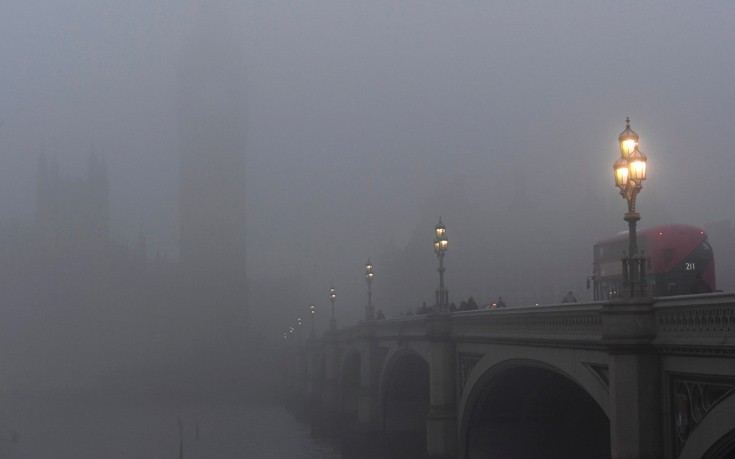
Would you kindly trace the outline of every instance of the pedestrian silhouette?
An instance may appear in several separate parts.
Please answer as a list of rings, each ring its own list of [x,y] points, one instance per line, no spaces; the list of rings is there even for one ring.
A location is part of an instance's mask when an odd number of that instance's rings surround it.
[[[568,290],[567,294],[566,294],[562,300],[562,303],[576,303],[577,301],[576,297],[574,295],[572,290]]]

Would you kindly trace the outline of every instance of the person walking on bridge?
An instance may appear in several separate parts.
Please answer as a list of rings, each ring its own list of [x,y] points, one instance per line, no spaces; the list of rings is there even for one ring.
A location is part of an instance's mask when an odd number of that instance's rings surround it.
[[[574,295],[572,290],[568,290],[567,294],[566,294],[562,300],[562,303],[576,303],[577,301],[576,297]]]

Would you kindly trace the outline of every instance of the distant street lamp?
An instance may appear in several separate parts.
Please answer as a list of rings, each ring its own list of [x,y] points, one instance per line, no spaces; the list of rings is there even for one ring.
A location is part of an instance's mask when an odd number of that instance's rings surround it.
[[[623,297],[641,297],[646,295],[645,274],[645,258],[638,252],[636,233],[636,224],[641,215],[635,210],[636,198],[642,188],[642,184],[646,177],[646,165],[647,157],[638,148],[639,137],[630,127],[630,119],[626,118],[626,129],[619,136],[619,142],[621,155],[613,165],[615,184],[620,190],[621,196],[627,201],[628,209],[624,217],[629,226],[629,249],[628,254],[623,256],[622,262],[623,276]]]
[[[302,329],[302,319],[299,317],[297,320],[297,337],[299,345],[301,344],[302,340],[301,327]]]
[[[311,326],[310,337],[313,341],[315,338],[315,328],[314,324],[315,320],[315,311],[316,313],[315,305],[311,304],[309,308],[311,319]]]
[[[438,273],[439,271],[439,288],[435,291],[436,299],[436,306],[439,312],[446,312],[448,309],[448,291],[445,287],[444,282],[444,273],[445,269],[443,264],[444,256],[446,252],[448,244],[448,240],[446,234],[446,226],[442,223],[441,218],[435,227],[434,249],[439,261]]]
[[[330,324],[330,329],[334,331],[336,328],[335,308],[336,294],[336,290],[333,285],[329,290],[329,296],[332,308],[331,311],[332,314]]]
[[[368,260],[365,266],[365,277],[368,288],[367,292],[368,296],[368,303],[366,309],[366,321],[374,320],[375,317],[374,310],[371,299],[371,286],[374,275],[373,266],[369,259]]]

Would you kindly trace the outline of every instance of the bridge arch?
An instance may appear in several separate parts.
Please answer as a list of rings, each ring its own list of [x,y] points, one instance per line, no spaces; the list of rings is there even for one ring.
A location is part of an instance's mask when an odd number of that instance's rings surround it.
[[[429,393],[430,385],[428,360],[417,351],[405,348],[397,348],[390,351],[384,360],[380,375],[379,393],[380,419],[383,430],[389,432],[409,431],[414,432],[425,432],[426,426],[426,415],[429,405]]]
[[[347,419],[352,420],[357,420],[359,404],[359,396],[361,384],[361,353],[355,348],[349,348],[344,354],[340,365],[339,382],[341,397],[340,404],[341,410]]]
[[[500,370],[505,365],[515,362],[526,362],[531,365],[539,365],[546,366],[567,376],[582,388],[593,398],[609,418],[608,403],[609,391],[601,373],[595,373],[594,369],[607,368],[607,355],[604,351],[569,354],[569,351],[561,350],[533,348],[523,348],[515,346],[493,345],[477,363],[473,368],[466,381],[465,387],[459,389],[462,395],[459,404],[459,420],[466,409],[469,395],[480,380],[492,374],[491,370]]]
[[[385,447],[391,457],[424,457],[426,448],[427,415],[430,403],[430,370],[428,360],[415,350],[404,348],[391,350],[384,360],[380,374],[379,389],[379,423],[384,435]]]
[[[326,378],[326,356],[324,352],[318,353],[309,360],[309,382],[309,393],[314,397],[318,399],[322,399],[323,395],[322,391],[325,386]]]
[[[731,392],[729,396],[715,405],[691,434],[680,454],[679,459],[723,459],[735,456],[735,408],[735,392]]]
[[[501,360],[486,355],[473,369],[460,404],[460,420],[459,457],[469,459],[486,456],[491,452],[493,457],[564,457],[609,458],[611,453],[609,419],[604,409],[605,403],[601,403],[593,394],[599,387],[590,390],[582,383],[561,368],[548,362],[527,358],[517,358]]]

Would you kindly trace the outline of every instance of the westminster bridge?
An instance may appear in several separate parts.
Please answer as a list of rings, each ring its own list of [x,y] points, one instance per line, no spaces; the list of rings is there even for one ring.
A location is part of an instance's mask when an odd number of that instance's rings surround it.
[[[369,435],[415,435],[425,447],[426,457],[445,458],[506,457],[513,458],[563,457],[608,458],[735,458],[735,294],[713,294],[595,303],[584,303],[433,314],[363,322],[355,326],[326,332],[321,338],[308,340],[288,354],[288,377],[292,393],[307,401],[316,424],[326,420]]]

